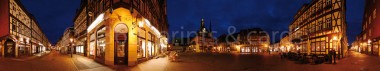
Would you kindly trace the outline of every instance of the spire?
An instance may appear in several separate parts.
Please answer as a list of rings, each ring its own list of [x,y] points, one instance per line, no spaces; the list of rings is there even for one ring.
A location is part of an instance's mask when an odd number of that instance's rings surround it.
[[[205,33],[203,32],[207,32],[207,31],[206,27],[205,29],[204,20],[202,16],[201,23],[200,32]]]
[[[204,28],[204,18],[202,16],[201,23],[201,28]]]

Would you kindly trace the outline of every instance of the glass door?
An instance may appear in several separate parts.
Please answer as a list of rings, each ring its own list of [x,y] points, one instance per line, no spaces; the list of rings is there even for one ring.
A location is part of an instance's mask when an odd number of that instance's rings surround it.
[[[115,59],[115,64],[129,64],[127,63],[128,61],[128,41],[127,43],[128,39],[126,35],[128,34],[118,34],[120,35],[116,37],[114,38],[120,38],[117,40],[115,40],[115,57],[114,55]],[[123,36],[119,36],[122,35],[125,35]],[[122,38],[124,39],[119,39]]]

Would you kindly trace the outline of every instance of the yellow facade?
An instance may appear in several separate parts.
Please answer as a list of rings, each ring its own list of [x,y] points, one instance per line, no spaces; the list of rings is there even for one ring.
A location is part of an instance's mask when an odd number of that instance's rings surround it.
[[[108,12],[104,13],[103,21],[92,30],[89,30],[89,34],[88,33],[87,37],[89,40],[91,36],[90,34],[94,34],[97,30],[95,29],[99,29],[103,26],[106,28],[105,33],[105,41],[106,43],[104,53],[105,51],[104,62],[107,65],[115,65],[115,48],[116,44],[115,40],[116,32],[118,32],[117,27],[118,26],[126,25],[128,36],[127,34],[128,39],[127,44],[128,48],[127,53],[128,66],[132,66],[137,64],[138,59],[138,55],[139,41],[138,42],[139,37],[144,38],[143,40],[147,42],[150,41],[161,39],[165,39],[166,38],[162,38],[160,33],[153,27],[155,26],[150,25],[149,21],[143,17],[139,16],[139,15],[135,9],[133,14],[132,15],[130,10],[122,7],[113,10],[112,13]],[[149,59],[151,57],[157,55],[160,51],[159,46],[167,45],[166,41],[155,41],[157,42],[152,42],[150,45],[153,47],[148,46],[148,45],[148,43],[144,45],[144,44],[140,46],[147,46],[147,47],[143,48],[144,49],[145,49],[143,56],[147,56],[145,58]],[[96,52],[94,51],[90,51],[86,53],[90,55],[90,52]],[[90,47],[86,50],[90,50],[91,46],[91,44]],[[157,39],[153,39],[150,37],[153,37]],[[134,25],[133,22],[137,22]],[[86,43],[90,44],[90,42]],[[147,48],[149,47],[152,49]],[[139,35],[142,34],[144,35]]]
[[[292,46],[294,46],[291,41],[290,42],[289,36],[285,36],[287,37],[282,38],[280,42],[280,46],[279,49],[283,52],[287,52],[291,51],[296,52],[294,51],[298,48],[294,47]]]
[[[252,28],[250,29],[245,29],[239,30],[241,31],[237,34],[239,34],[237,37],[237,38],[239,42],[237,47],[238,52],[243,53],[253,53],[264,52],[268,52],[271,50],[269,49],[270,43],[270,39],[269,35],[265,31],[260,28]]]

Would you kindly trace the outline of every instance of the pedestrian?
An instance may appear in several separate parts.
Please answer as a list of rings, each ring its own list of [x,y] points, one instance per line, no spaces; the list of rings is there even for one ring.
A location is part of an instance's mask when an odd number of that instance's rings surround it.
[[[334,60],[334,65],[336,62],[336,51],[334,49],[332,52]]]
[[[328,59],[329,57],[329,63],[332,63],[332,52],[333,51],[329,50],[329,54]]]

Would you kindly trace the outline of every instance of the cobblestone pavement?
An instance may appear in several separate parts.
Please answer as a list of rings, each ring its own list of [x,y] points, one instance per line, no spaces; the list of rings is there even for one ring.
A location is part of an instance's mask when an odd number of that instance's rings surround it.
[[[76,55],[75,54],[72,58],[68,55],[61,54],[55,51],[52,51],[51,53],[44,55],[37,54],[36,56],[27,57],[21,58],[1,58],[0,61],[0,71],[112,71],[112,69],[108,67],[102,65],[92,60],[82,56]]]
[[[380,71],[380,57],[374,56],[370,56],[362,54],[355,52],[350,52],[348,56],[338,61],[337,64],[318,64],[314,65],[310,64],[297,64],[296,62],[285,59],[281,59],[279,55],[275,54],[217,54],[195,53],[187,53],[181,54],[177,61],[173,62],[169,61],[167,57],[158,58],[149,60],[141,63],[135,66],[129,67],[127,66],[107,67],[92,60],[82,56],[76,55],[72,58],[67,55],[62,55],[56,52],[51,52],[51,53],[42,57],[37,57],[33,59],[28,60],[0,59],[0,71],[111,71],[115,70],[120,71]]]
[[[70,57],[61,55],[59,53],[55,52],[52,52],[48,54],[41,57],[36,57],[34,56],[26,58],[1,58],[0,61],[0,71],[77,71],[77,70]]]
[[[153,59],[149,61],[145,62],[133,67],[121,67],[116,70],[135,71],[380,71],[380,58],[375,56],[370,56],[362,54],[355,52],[350,52],[348,56],[338,61],[337,64],[318,64],[314,65],[310,64],[299,64],[293,61],[285,59],[281,59],[279,55],[275,54],[208,54],[190,53],[181,55],[178,62],[172,62],[165,58]]]

